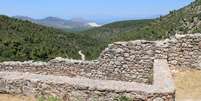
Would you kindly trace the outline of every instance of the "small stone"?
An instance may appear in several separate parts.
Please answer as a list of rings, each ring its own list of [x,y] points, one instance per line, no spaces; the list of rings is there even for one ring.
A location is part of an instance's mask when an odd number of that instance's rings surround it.
[[[129,54],[128,53],[124,53],[125,58],[126,57],[129,57]]]
[[[124,52],[124,50],[120,48],[116,48],[118,49],[114,50],[118,53]]]
[[[198,45],[201,50],[201,40]]]
[[[153,100],[154,101],[165,101],[165,100],[159,97],[158,97]]]

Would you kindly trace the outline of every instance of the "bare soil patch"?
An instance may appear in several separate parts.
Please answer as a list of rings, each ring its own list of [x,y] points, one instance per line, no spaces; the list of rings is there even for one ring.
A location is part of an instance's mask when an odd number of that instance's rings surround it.
[[[4,94],[0,94],[0,101],[38,101],[33,97],[29,97],[16,95]]]
[[[181,70],[174,72],[174,76],[176,88],[176,101],[201,101],[201,70],[195,70],[191,69],[189,70]]]

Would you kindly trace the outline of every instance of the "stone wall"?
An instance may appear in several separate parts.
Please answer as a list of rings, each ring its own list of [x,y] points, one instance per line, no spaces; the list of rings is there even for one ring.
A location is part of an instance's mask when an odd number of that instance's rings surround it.
[[[27,72],[39,74],[52,75],[64,76],[75,77],[79,76],[88,78],[93,79],[109,80],[126,81],[132,82],[147,83],[151,84],[152,82],[153,76],[153,72],[154,50],[155,44],[154,42],[142,41],[131,41],[129,42],[121,42],[112,44],[102,52],[98,60],[94,61],[86,61],[72,60],[59,58],[51,60],[48,62],[6,62],[0,63],[0,71],[12,71]]]
[[[175,90],[174,86],[168,66],[167,61],[165,60],[154,60],[154,82],[150,85],[142,83],[130,82],[123,81],[105,80],[96,80],[79,77],[58,76],[52,75],[45,75],[29,73],[17,72],[12,72],[4,71],[0,72],[0,92],[4,92],[11,94],[21,94],[31,96],[57,96],[64,101],[116,101],[115,99],[119,97],[125,96],[135,101],[174,101],[175,95]]]
[[[155,58],[166,59],[167,59],[170,66],[172,66],[180,68],[194,68],[201,69],[201,34],[197,33],[197,34],[177,35],[174,38],[165,40],[166,41],[158,41],[156,46],[157,46],[155,55],[156,54]]]
[[[149,82],[150,83],[152,82],[153,74],[154,49],[155,45],[154,42],[152,42],[141,40],[136,40],[138,41],[122,42],[117,42],[112,44],[102,52],[99,58],[100,64],[99,68],[97,68],[97,70],[103,72],[101,73],[106,73],[106,75],[112,78],[115,77],[122,78],[122,80],[131,81],[137,81],[134,79],[139,79],[137,80],[142,81],[145,83]]]

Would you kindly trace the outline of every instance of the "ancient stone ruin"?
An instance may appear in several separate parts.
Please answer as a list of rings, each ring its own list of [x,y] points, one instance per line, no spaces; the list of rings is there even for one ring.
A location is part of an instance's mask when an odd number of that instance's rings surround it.
[[[169,67],[186,68],[201,68],[201,34],[189,34],[187,35],[176,35],[175,38],[168,39],[161,41],[151,41],[141,40],[125,42],[117,42],[110,45],[103,51],[98,59],[93,61],[88,61],[74,60],[59,58],[54,59],[47,62],[34,62],[30,61],[24,62],[4,62],[0,63],[0,92],[14,94],[18,94],[38,96],[58,96],[66,101],[115,101],[117,97],[125,96],[135,101],[175,101],[175,89]]]

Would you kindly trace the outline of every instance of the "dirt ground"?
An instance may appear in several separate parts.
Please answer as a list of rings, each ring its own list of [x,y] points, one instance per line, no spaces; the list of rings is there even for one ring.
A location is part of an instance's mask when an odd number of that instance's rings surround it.
[[[201,101],[201,70],[176,70],[173,72],[174,82],[175,80],[176,92],[176,101]],[[11,95],[5,94],[0,94],[0,101],[36,101],[36,99],[32,97],[18,96]]]
[[[29,97],[21,96],[17,96],[5,94],[0,94],[0,101],[36,101],[34,97]]]
[[[176,88],[176,101],[201,101],[201,70],[187,70],[183,71],[177,71],[174,75],[175,84]]]

